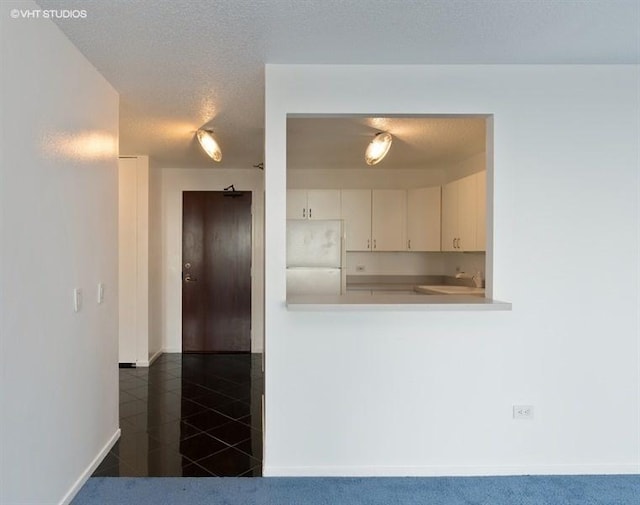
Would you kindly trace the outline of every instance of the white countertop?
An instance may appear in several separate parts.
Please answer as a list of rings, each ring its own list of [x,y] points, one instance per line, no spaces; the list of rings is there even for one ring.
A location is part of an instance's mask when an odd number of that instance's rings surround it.
[[[436,294],[437,295],[472,295],[485,297],[485,289],[480,287],[459,286],[443,285],[418,285],[413,289],[417,292],[430,295]]]
[[[468,295],[438,295],[378,293],[350,291],[342,295],[301,295],[289,297],[286,302],[287,310],[310,311],[347,310],[392,310],[448,311],[471,310],[475,311],[498,310],[511,310],[511,303],[494,300],[478,296]]]

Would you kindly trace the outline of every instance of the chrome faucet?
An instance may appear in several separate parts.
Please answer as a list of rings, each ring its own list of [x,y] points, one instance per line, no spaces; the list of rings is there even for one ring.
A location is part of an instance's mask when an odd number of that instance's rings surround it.
[[[483,280],[482,273],[481,271],[477,271],[475,275],[471,276],[467,274],[463,271],[460,271],[455,274],[455,278],[458,279],[469,279],[473,280],[475,286],[479,288],[481,288],[483,284]]]

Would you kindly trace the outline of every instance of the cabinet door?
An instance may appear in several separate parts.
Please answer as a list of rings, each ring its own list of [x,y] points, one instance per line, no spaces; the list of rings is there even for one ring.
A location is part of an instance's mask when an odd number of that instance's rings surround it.
[[[310,219],[341,219],[341,213],[340,209],[341,205],[341,199],[340,190],[307,190],[307,217]]]
[[[486,175],[486,171],[483,171],[476,174],[476,246],[475,250],[480,251],[486,251]]]
[[[406,190],[372,190],[372,227],[373,251],[402,251],[406,250],[405,236],[406,218]]]
[[[457,251],[456,242],[458,235],[458,181],[454,181],[447,184],[442,187],[442,231],[442,240],[441,245],[442,251]]]
[[[286,215],[287,219],[307,219],[307,191],[298,189],[289,189],[287,192],[287,210]]]
[[[441,187],[434,187],[407,190],[407,250],[412,251],[440,251],[441,223]]]
[[[371,251],[371,190],[341,190],[341,218],[343,219],[346,232],[346,251]]]
[[[119,293],[118,297],[119,307],[119,363],[135,363],[137,359],[137,333],[136,322],[137,278],[138,269],[137,254],[137,228],[138,224],[137,209],[137,159],[133,158],[119,159],[118,181],[119,187],[119,245]]]
[[[457,181],[458,195],[458,251],[471,251],[476,250],[476,178],[474,174],[463,178]]]

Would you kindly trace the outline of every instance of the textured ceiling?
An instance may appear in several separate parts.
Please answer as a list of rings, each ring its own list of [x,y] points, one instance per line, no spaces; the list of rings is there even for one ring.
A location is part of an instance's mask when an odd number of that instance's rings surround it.
[[[365,168],[364,153],[368,144],[378,131],[388,131],[394,136],[388,155],[373,168],[443,168],[446,164],[464,159],[485,149],[485,127],[486,121],[484,117],[387,117],[289,118],[287,122],[287,166],[292,169],[313,168]]]
[[[121,94],[121,154],[150,154],[160,166],[248,168],[264,159],[264,63],[411,64],[612,63],[638,63],[640,59],[640,3],[636,0],[187,0],[160,1],[154,0],[109,1],[37,0],[44,9],[86,9],[87,19],[58,20],[60,28]],[[193,139],[195,130],[206,123],[216,131],[223,150],[223,162],[217,165],[203,154]]]

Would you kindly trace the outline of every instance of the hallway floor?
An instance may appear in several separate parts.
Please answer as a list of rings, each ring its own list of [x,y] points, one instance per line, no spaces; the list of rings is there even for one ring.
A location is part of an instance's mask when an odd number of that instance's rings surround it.
[[[261,476],[262,440],[262,407],[263,379],[261,354],[163,354],[148,368],[120,368],[120,416],[121,438],[96,470],[92,476],[162,477]]]

